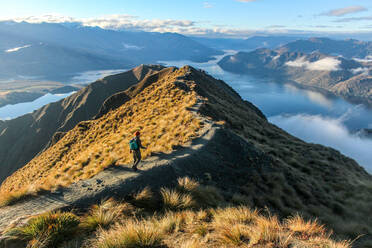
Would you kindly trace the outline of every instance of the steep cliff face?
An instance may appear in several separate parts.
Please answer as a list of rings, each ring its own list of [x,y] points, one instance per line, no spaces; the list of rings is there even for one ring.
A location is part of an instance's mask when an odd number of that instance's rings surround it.
[[[110,96],[118,92],[125,90],[141,81],[146,76],[163,69],[163,66],[141,66],[124,73],[104,78],[93,83],[74,94],[58,102],[49,104],[31,113],[9,121],[5,121],[0,124],[0,183],[12,173],[26,164],[48,145],[53,136],[57,132],[65,132],[70,130],[79,122],[93,118],[98,112],[103,102]]]
[[[43,190],[52,190],[60,185],[68,188],[59,196],[65,205],[75,205],[91,203],[102,197],[107,197],[114,193],[124,195],[147,185],[157,188],[170,185],[180,176],[189,176],[206,180],[227,192],[231,198],[234,194],[253,207],[267,207],[282,216],[286,216],[299,212],[306,217],[316,217],[336,230],[336,233],[348,237],[355,237],[361,234],[368,234],[364,238],[369,239],[372,232],[367,217],[372,206],[371,176],[353,160],[342,155],[336,150],[319,145],[303,142],[268,122],[260,110],[250,103],[244,100],[225,83],[191,67],[187,66],[179,69],[172,67],[163,69],[145,77],[138,83],[119,93],[115,94],[106,100],[97,118],[79,123],[38,156],[5,180],[0,189],[0,196],[4,199],[15,193]],[[144,167],[138,174],[130,171],[131,154],[128,149],[128,141],[136,130],[141,130],[143,144],[148,148],[143,151]],[[12,212],[11,207],[3,212],[8,213]],[[71,195],[74,191],[82,194]]]

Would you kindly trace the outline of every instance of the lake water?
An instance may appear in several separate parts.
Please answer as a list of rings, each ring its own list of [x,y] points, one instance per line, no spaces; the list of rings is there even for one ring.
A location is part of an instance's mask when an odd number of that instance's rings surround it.
[[[242,97],[242,98],[251,102],[255,105],[268,117],[269,121],[280,127],[290,133],[308,142],[316,143],[335,148],[344,154],[355,159],[358,163],[366,168],[370,172],[372,172],[372,140],[360,137],[355,134],[355,131],[362,128],[372,128],[372,111],[364,106],[352,104],[339,97],[323,94],[315,91],[298,88],[291,84],[278,84],[269,79],[258,78],[250,76],[233,74],[222,70],[216,63],[224,56],[219,56],[214,60],[204,63],[194,63],[190,61],[160,61],[164,65],[181,67],[185,65],[190,65],[204,70],[216,78],[223,80],[235,89]],[[235,52],[231,51],[226,54],[232,54]]]
[[[269,121],[275,124],[290,133],[308,142],[317,143],[332,147],[340,151],[344,154],[355,159],[370,172],[372,172],[372,140],[368,139],[362,138],[354,134],[356,130],[363,128],[372,128],[372,111],[361,105],[350,104],[341,98],[309,90],[298,88],[290,84],[281,84],[275,83],[271,80],[233,74],[222,70],[216,63],[224,56],[217,56],[215,60],[210,61],[206,63],[196,63],[189,61],[162,61],[158,62],[170,66],[174,66],[181,67],[185,65],[190,65],[204,70],[216,78],[223,80],[231,86],[245,99],[256,105],[268,117]],[[71,94],[72,93],[55,95],[49,94],[39,98],[32,102],[5,106],[0,109],[0,119],[10,119],[33,111],[48,103],[57,101]],[[75,83],[86,84],[108,75],[114,74],[126,71],[128,69],[116,70],[90,71],[81,73],[72,79],[70,83]],[[234,51],[229,51],[225,55],[234,53]]]
[[[74,93],[75,92],[69,92],[71,93],[63,94],[51,94],[49,93],[31,102],[20,103],[12,105],[7,105],[3,107],[0,108],[0,119],[3,120],[7,120],[12,119],[31,112],[49,103],[58,101]]]
[[[31,102],[27,102],[11,105],[7,105],[0,108],[0,120],[9,120],[34,111],[43,106],[49,103],[58,101],[70,95],[75,92],[71,92],[66,94],[51,94],[49,93]],[[122,69],[118,70],[104,70],[88,71],[79,73],[73,77],[71,79],[69,83],[72,84],[87,84],[95,81],[106,76],[116,74],[127,71],[129,69]],[[10,79],[4,82],[9,83],[16,79]]]

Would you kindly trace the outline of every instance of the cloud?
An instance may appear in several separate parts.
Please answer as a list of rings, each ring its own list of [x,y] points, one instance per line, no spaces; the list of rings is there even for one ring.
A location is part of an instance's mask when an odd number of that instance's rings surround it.
[[[350,133],[343,124],[341,119],[334,119],[316,115],[312,115],[298,114],[300,115],[288,116],[280,115],[269,118],[270,122],[275,124],[297,137],[301,138],[307,142],[318,143],[323,145],[332,147],[340,151],[344,154],[355,159],[359,164],[365,167],[367,171],[372,172],[372,161],[370,158],[372,143],[372,139],[363,139],[356,135]]]
[[[6,53],[9,53],[16,52],[22,49],[27,48],[32,46],[30,45],[26,45],[24,46],[18,47],[5,50]]]
[[[365,17],[360,17],[344,18],[332,21],[335,22],[340,22],[338,23],[347,22],[362,21],[367,21],[372,20],[372,16],[363,16]]]
[[[213,8],[214,7],[212,3],[208,2],[204,2],[203,5],[204,8]]]
[[[132,30],[155,31],[160,30],[160,33],[164,28],[165,33],[175,27],[193,27],[195,24],[195,22],[190,20],[177,20],[167,19],[163,20],[159,19],[140,19],[135,16],[123,14],[119,14],[107,15],[95,18],[77,18],[69,17],[57,14],[46,14],[48,15],[35,16],[21,17],[15,18],[12,20],[19,22],[23,21],[31,23],[40,23],[44,22],[51,23],[79,23],[84,26],[96,26],[107,29],[128,29]]]
[[[306,57],[302,57],[292,61],[290,61],[286,62],[286,65],[292,67],[303,67],[308,70],[315,71],[336,71],[340,69],[339,66],[342,62],[337,59],[332,57],[328,57],[312,62],[306,60]]]
[[[283,25],[269,25],[271,26],[266,26],[266,28],[270,29],[285,28],[287,27]]]
[[[351,69],[351,72],[355,75],[361,74],[364,75],[369,75],[369,68],[365,67],[358,67],[360,68]]]
[[[368,10],[368,9],[362,6],[350,6],[348,7],[331,10],[327,12],[321,14],[321,15],[328,16],[334,16],[338,17],[350,14],[355,13],[366,11]]]
[[[163,20],[159,19],[146,20],[148,19],[142,20],[136,17],[128,15],[107,15],[102,17],[96,18],[89,18],[81,19],[80,22],[85,26],[96,26],[107,29],[129,29],[149,31],[159,31],[167,29],[167,28],[171,30],[175,27],[179,27],[183,28],[188,27],[192,27],[195,25],[195,21],[185,20],[177,20],[167,19]]]

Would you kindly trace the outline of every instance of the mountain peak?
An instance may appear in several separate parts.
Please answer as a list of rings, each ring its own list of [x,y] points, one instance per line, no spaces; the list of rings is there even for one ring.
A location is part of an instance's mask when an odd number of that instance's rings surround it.
[[[63,185],[59,199],[66,204],[76,206],[88,204],[118,192],[125,195],[147,186],[158,188],[172,184],[180,177],[188,176],[205,181],[229,192],[230,196],[236,194],[243,195],[247,204],[258,208],[267,207],[279,215],[286,216],[299,212],[306,217],[313,217],[315,212],[320,220],[335,229],[336,233],[348,235],[353,234],[359,235],[361,231],[349,226],[350,221],[356,222],[362,226],[368,227],[370,221],[364,217],[370,213],[371,203],[366,201],[363,205],[357,205],[359,215],[355,215],[355,202],[361,197],[368,199],[372,196],[369,186],[372,179],[370,175],[353,160],[330,148],[304,142],[268,122],[264,115],[252,104],[242,99],[232,88],[222,81],[214,78],[202,71],[189,66],[180,68],[170,67],[156,71],[145,76],[138,82],[133,81],[125,90],[119,91],[106,98],[106,109],[95,119],[88,119],[79,122],[72,128],[59,137],[45,150],[5,180],[0,187],[0,196],[2,200],[13,199],[14,194],[23,195],[33,192],[51,190]],[[138,173],[130,169],[132,161],[128,143],[136,131],[140,131],[143,145],[147,148],[143,151],[143,166]],[[101,90],[100,85],[104,83],[108,86],[123,84],[124,78],[138,80],[133,70],[94,83],[83,90],[95,95]],[[81,113],[85,110],[86,105],[81,102]],[[141,66],[135,70],[144,70],[149,67]],[[0,226],[7,222],[0,219]],[[57,197],[52,193],[46,193],[51,197]],[[84,192],[83,196],[76,192]],[[349,197],[345,201],[345,193]]]

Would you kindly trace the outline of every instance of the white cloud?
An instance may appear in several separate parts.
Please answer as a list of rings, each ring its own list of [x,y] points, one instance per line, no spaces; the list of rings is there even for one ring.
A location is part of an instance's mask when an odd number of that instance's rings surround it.
[[[12,48],[10,49],[5,50],[6,53],[9,53],[16,52],[22,49],[27,48],[32,46],[30,45],[24,45],[26,46]]]
[[[329,16],[334,16],[338,17],[350,14],[355,13],[366,11],[368,10],[368,9],[362,6],[348,6],[348,7],[331,10],[327,12],[322,14],[322,15]]]
[[[367,62],[372,62],[372,56],[370,55],[368,56],[367,56],[363,59],[358,58],[354,58],[355,61],[360,62],[364,62],[369,63]]]
[[[318,60],[314,62],[307,61],[305,56],[292,61],[290,61],[286,62],[286,65],[292,67],[303,67],[308,70],[315,71],[336,71],[340,69],[339,66],[342,62],[337,59],[332,57],[328,57]]]
[[[362,21],[368,21],[372,20],[372,16],[365,16],[361,17],[357,17],[345,18],[335,20],[332,22],[344,23],[342,22],[347,22]]]
[[[127,50],[140,50],[144,48],[145,47],[141,47],[134,45],[123,43],[122,42],[123,47]]]
[[[311,115],[299,114],[301,115],[287,116],[280,115],[269,118],[270,121],[292,134],[308,142],[317,143],[335,148],[342,152],[344,154],[355,159],[359,164],[365,167],[367,171],[372,172],[372,162],[370,152],[371,154],[372,140],[370,139],[363,139],[349,132],[342,122],[342,119],[333,119],[315,115]]]
[[[213,4],[209,2],[204,2],[203,5],[204,8],[213,8]]]
[[[369,68],[363,67],[358,67],[360,68],[351,69],[351,72],[356,75],[358,74],[369,75]]]

